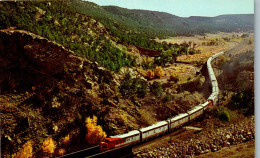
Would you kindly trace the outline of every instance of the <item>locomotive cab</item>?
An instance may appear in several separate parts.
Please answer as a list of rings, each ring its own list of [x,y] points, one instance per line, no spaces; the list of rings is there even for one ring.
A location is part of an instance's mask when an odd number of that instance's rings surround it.
[[[108,146],[109,148],[108,143],[107,139],[106,138],[105,141],[100,143],[100,150],[101,152],[109,150]]]
[[[105,138],[105,141],[100,143],[100,150],[101,152],[104,151],[110,150],[114,148],[115,148],[115,146],[119,144],[124,142],[124,140],[120,138]]]
[[[213,101],[211,100],[207,100],[209,101],[209,105],[207,106],[212,107],[213,105]]]

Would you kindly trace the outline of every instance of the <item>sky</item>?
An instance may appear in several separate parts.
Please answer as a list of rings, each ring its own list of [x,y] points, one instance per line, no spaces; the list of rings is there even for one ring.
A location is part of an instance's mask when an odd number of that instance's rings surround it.
[[[166,12],[175,15],[182,17],[197,16],[207,16],[211,17],[226,14],[254,14],[254,0],[87,0],[95,3],[102,6],[113,5],[125,8],[132,9],[138,9],[158,11]]]

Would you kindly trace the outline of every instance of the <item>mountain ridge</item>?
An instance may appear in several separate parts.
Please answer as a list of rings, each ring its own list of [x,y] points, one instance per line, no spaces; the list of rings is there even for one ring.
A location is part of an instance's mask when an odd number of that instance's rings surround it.
[[[138,9],[129,9],[116,6],[112,5],[106,6],[100,6],[92,2],[84,1],[80,1],[80,6],[77,5],[75,1],[71,3],[74,7],[79,9],[83,13],[87,15],[97,19],[106,25],[114,32],[113,29],[119,27],[121,30],[123,27],[123,32],[128,32],[129,36],[133,36],[133,34],[141,34],[146,37],[151,38],[159,37],[160,38],[165,38],[170,36],[174,36],[183,35],[190,36],[195,34],[214,33],[219,31],[224,32],[237,31],[235,32],[244,31],[249,31],[254,29],[254,14],[233,14],[221,15],[213,17],[195,16],[186,17],[182,17],[165,12],[159,11],[153,11]],[[223,22],[225,18],[226,19],[224,24]]]

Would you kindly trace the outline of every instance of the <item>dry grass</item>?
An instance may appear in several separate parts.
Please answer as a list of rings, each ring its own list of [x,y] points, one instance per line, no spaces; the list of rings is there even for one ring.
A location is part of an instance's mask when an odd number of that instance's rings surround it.
[[[156,39],[156,41],[161,42],[166,41],[164,42],[171,43],[175,43],[180,44],[184,42],[188,43],[190,41],[196,42],[195,43],[204,41],[204,42],[208,40],[204,39],[204,36],[198,36],[190,37],[180,36],[178,37],[171,37],[167,39],[160,39],[162,40]]]
[[[204,36],[199,36],[197,35],[193,37],[171,37],[167,39],[163,39],[161,40],[157,39],[158,42],[162,42],[165,41],[168,43],[175,43],[180,44],[184,42],[193,42],[197,44],[195,49],[201,51],[201,53],[200,54],[188,55],[182,55],[177,58],[177,61],[180,62],[192,63],[196,62],[197,63],[201,63],[205,62],[207,58],[216,53],[220,51],[227,50],[237,45],[245,39],[240,36],[244,33],[225,33],[219,32],[221,33],[213,34],[206,34],[204,39]],[[219,44],[215,46],[206,46],[202,45],[203,42],[207,42],[211,41],[212,40],[216,41]],[[253,35],[249,33],[249,39],[253,39]],[[226,41],[222,38],[229,38],[230,40],[231,41]]]
[[[196,61],[200,61],[204,59],[206,59],[213,55],[214,53],[205,49],[203,50],[205,51],[199,54],[189,55],[185,55],[179,56],[177,57],[177,61],[182,62],[188,62],[188,63]]]

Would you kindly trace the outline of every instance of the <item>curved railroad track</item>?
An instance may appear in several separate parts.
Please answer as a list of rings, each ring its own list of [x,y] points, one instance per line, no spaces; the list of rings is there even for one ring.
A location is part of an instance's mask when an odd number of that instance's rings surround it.
[[[110,136],[103,142],[98,146],[73,153],[63,156],[63,158],[71,157],[75,158],[76,157],[89,157],[93,158],[106,157],[132,157],[132,146],[144,143],[158,137],[169,133],[176,130],[185,125],[192,122],[204,114],[206,109],[210,107],[215,105],[218,100],[219,90],[218,83],[212,67],[211,62],[220,55],[225,53],[222,51],[210,57],[207,61],[207,66],[208,74],[211,84],[211,90],[212,88],[211,94],[208,98],[207,101],[196,106],[185,113],[182,113],[176,116],[166,119],[168,120],[161,121],[149,126],[135,130],[129,131],[128,133],[112,136]]]

